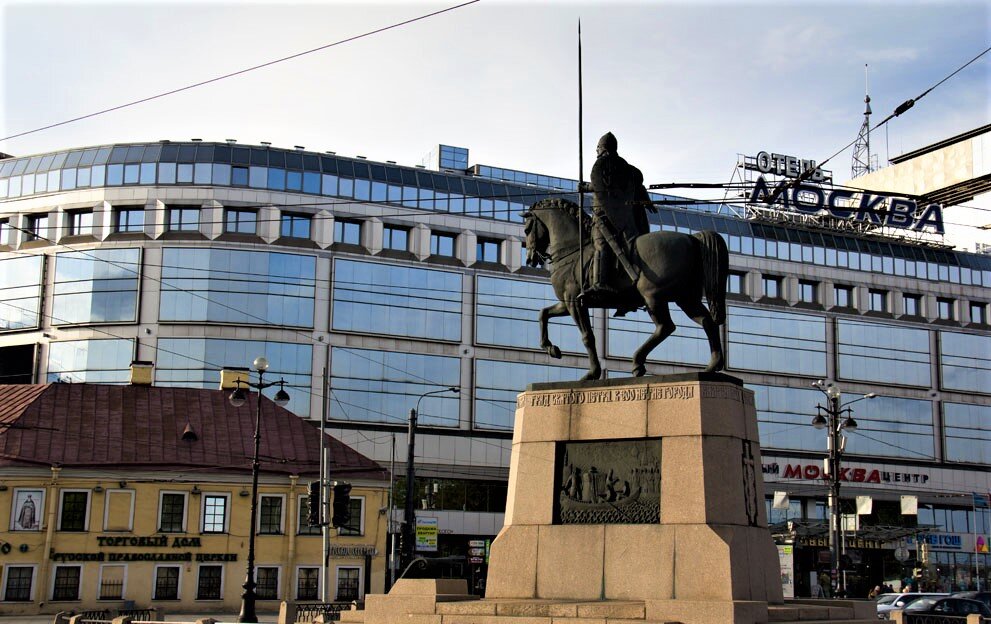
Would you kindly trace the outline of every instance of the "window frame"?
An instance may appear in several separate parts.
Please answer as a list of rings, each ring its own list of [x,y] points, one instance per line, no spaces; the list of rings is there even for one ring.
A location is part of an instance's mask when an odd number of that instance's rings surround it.
[[[456,258],[457,254],[457,234],[440,231],[431,231],[430,236],[430,255],[444,257]],[[450,240],[451,248],[451,254],[440,253],[441,249],[441,240]]]
[[[493,264],[502,264],[502,241],[497,239],[481,237],[478,237],[476,241],[476,256],[475,261]],[[486,257],[485,250],[491,245],[495,250],[495,260],[491,260]]]
[[[280,213],[279,232],[281,238],[290,238],[302,240],[311,240],[312,236],[312,216],[307,214],[287,212]],[[295,232],[297,222],[305,222],[307,229],[307,236],[298,236]],[[287,223],[289,232],[285,232]]]
[[[956,301],[955,299],[946,297],[936,297],[936,316],[938,320],[949,321],[956,321],[955,305]],[[944,305],[947,312],[946,316],[943,315]]]
[[[171,232],[199,232],[201,223],[200,219],[201,207],[193,206],[175,205],[177,206],[167,206],[165,224],[166,231]],[[195,213],[195,221],[191,222],[186,219],[189,213]],[[178,218],[177,223],[173,224],[173,215],[178,214]]]
[[[151,588],[152,600],[157,601],[180,601],[182,598],[182,578],[183,570],[181,565],[171,564],[156,564],[153,569],[152,583]],[[174,598],[166,598],[158,596],[159,583],[158,582],[160,570],[170,568],[176,569],[178,572],[176,579],[176,593]]]
[[[797,298],[800,303],[817,304],[819,303],[819,287],[820,283],[814,280],[800,279],[798,281],[798,287]],[[809,288],[811,292],[811,298],[805,298],[805,292]]]
[[[144,207],[132,206],[122,206],[113,208],[113,231],[116,233],[144,233],[145,221],[144,217],[146,211]],[[123,230],[121,217],[125,215],[141,213],[141,223],[139,228],[136,224],[130,224],[130,218],[126,219],[127,223]]]
[[[67,210],[66,213],[69,221],[68,228],[68,235],[72,236],[93,235],[95,223],[94,222],[95,217],[93,209],[80,209],[76,210]],[[90,217],[88,226],[86,226],[87,231],[83,232],[79,232],[81,225],[78,220],[82,217],[87,215]]]
[[[853,286],[842,284],[833,284],[833,291],[834,307],[849,309],[855,309],[854,293],[855,293]],[[846,299],[846,303],[840,303],[838,300],[838,294],[842,292]]]
[[[294,579],[294,600],[299,601],[319,600],[323,571],[320,566],[312,565],[298,565],[295,570]],[[317,581],[313,598],[307,597],[301,597],[300,592],[300,579],[302,570],[314,570],[317,572],[316,579]]]
[[[771,274],[762,274],[761,277],[762,293],[763,297],[773,299],[784,299],[784,281],[782,276]],[[768,285],[773,285],[774,294],[768,294]]]
[[[382,247],[389,250],[407,252],[410,250],[411,238],[411,229],[407,227],[403,226],[388,224],[383,224],[383,234]],[[394,243],[394,238],[398,237],[401,233],[405,240],[405,245],[397,246]]]
[[[97,601],[117,601],[124,600],[127,594],[127,581],[129,566],[123,563],[105,563],[100,565],[99,570],[98,581],[96,590]],[[112,567],[118,567],[123,568],[123,574],[121,592],[120,598],[102,598],[103,577],[105,569]]]
[[[258,507],[258,513],[256,529],[257,535],[285,535],[286,499],[286,494],[270,494],[259,494]],[[267,498],[274,498],[280,500],[280,514],[278,531],[274,532],[262,530],[263,513],[262,512],[262,501]]]
[[[873,288],[868,288],[868,310],[873,312],[886,313],[890,312],[890,306],[888,301],[890,294],[888,290]],[[876,300],[880,304],[879,306],[875,305]]]
[[[65,488],[59,490],[58,523],[57,531],[76,532],[85,532],[89,531],[89,519],[92,501],[91,490],[80,488]],[[64,514],[65,495],[69,493],[82,493],[86,494],[86,502],[83,521],[83,527],[79,529],[69,529],[63,528],[65,519]]]
[[[282,583],[283,579],[282,570],[282,566],[278,565],[270,565],[262,564],[256,566],[256,573],[255,577],[256,585],[256,600],[278,601],[282,595]],[[276,583],[274,596],[270,598],[265,598],[258,594],[257,586],[259,586],[258,579],[258,571],[262,569],[274,569],[276,572]]]
[[[224,601],[225,577],[225,566],[223,564],[209,563],[202,563],[197,566],[196,595],[194,600],[199,601]],[[220,573],[219,580],[219,585],[217,588],[217,597],[210,597],[206,598],[200,596],[203,588],[202,582],[203,578],[202,574],[203,570],[208,568],[213,569],[219,569]]]
[[[4,602],[23,603],[34,602],[35,599],[38,563],[8,563],[3,566],[2,577],[0,580],[0,592],[2,592],[0,599]],[[14,569],[31,569],[28,593],[28,598],[21,600],[16,600],[12,599],[7,596],[9,579],[9,572]]]
[[[729,271],[727,278],[727,294],[745,295],[747,294],[746,283],[746,273],[738,271]],[[736,278],[739,282],[739,290],[733,290],[731,287],[733,283],[733,278]]]
[[[25,242],[40,240],[44,240],[49,237],[44,235],[49,233],[47,231],[49,229],[50,221],[50,215],[47,213],[34,213],[26,216],[27,221],[25,230]],[[39,233],[42,229],[46,230],[45,234]],[[43,227],[38,225],[44,221]]]
[[[157,532],[164,533],[187,533],[187,526],[189,506],[188,502],[189,492],[169,490],[159,490],[158,508],[156,516],[157,524]],[[171,529],[166,529],[163,525],[163,510],[164,500],[166,495],[177,495],[181,497],[183,501],[183,506],[181,520],[181,526],[179,530]]]
[[[902,299],[903,313],[905,316],[920,317],[924,317],[924,299],[921,295],[910,293],[902,293]],[[907,310],[907,301],[912,301],[915,306],[915,310],[911,312]]]
[[[111,489],[107,489],[104,498],[103,532],[117,533],[133,531],[134,523],[135,499],[135,491],[130,489],[122,488],[115,488]],[[129,494],[131,500],[129,514],[128,529],[108,529],[111,494],[116,492],[123,492]]]
[[[357,516],[356,516],[352,508],[351,522],[352,526],[356,517],[359,521],[355,532],[343,527],[338,528],[338,535],[342,537],[353,537],[365,535],[365,520],[366,498],[363,494],[359,496],[351,496],[350,499],[352,507],[356,502],[360,505]]]
[[[83,568],[82,564],[55,564],[53,567],[50,581],[49,594],[48,592],[50,602],[80,602],[82,598]],[[58,579],[58,572],[63,569],[69,569],[74,567],[78,572],[78,576],[75,590],[75,598],[57,598],[55,593]]]
[[[12,246],[12,237],[15,230],[11,227],[9,218],[2,218],[0,221],[0,246]]]
[[[258,218],[259,214],[257,209],[234,206],[224,208],[224,232],[233,234],[258,235]],[[248,223],[252,226],[250,231],[241,231],[240,227]],[[233,221],[234,229],[231,229],[232,221],[233,216]],[[250,215],[250,219],[242,218]]]
[[[361,600],[363,596],[363,581],[364,571],[362,566],[356,565],[337,565],[335,568],[335,577],[334,594],[336,602]],[[356,593],[354,597],[341,597],[341,570],[352,570],[357,571],[356,588]]]
[[[988,304],[980,301],[970,301],[968,305],[970,316],[970,322],[973,324],[979,324],[984,325],[988,324]],[[979,311],[979,318],[975,319],[975,310]]]
[[[231,494],[224,492],[204,492],[201,496],[200,533],[207,535],[212,535],[225,534],[229,533]],[[223,525],[222,529],[218,531],[212,530],[207,530],[206,526],[207,498],[220,498],[224,500]]]
[[[360,246],[364,227],[364,223],[362,220],[342,218],[344,219],[335,219],[334,223],[333,238],[333,243]],[[356,237],[356,242],[349,241],[349,233],[352,232],[352,228],[357,228]]]

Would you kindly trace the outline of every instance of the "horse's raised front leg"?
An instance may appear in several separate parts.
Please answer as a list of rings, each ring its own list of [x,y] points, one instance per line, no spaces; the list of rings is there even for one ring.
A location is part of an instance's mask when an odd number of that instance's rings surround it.
[[[703,305],[701,301],[679,302],[680,306],[690,318],[703,327],[709,343],[711,356],[705,372],[715,372],[725,368],[725,360],[719,328],[708,311]]]
[[[582,339],[587,351],[589,362],[589,368],[587,373],[582,377],[582,381],[599,379],[602,373],[595,343],[595,338],[589,317],[588,308],[574,302],[569,308],[570,313],[581,333]]]
[[[551,343],[548,334],[548,323],[549,319],[568,315],[569,311],[566,305],[559,301],[558,303],[547,307],[540,310],[539,315],[540,339],[540,347],[545,350],[550,357],[557,359],[561,358],[561,351],[557,346]]]
[[[633,358],[634,367],[632,372],[635,377],[642,377],[646,372],[645,362],[648,355],[655,347],[672,334],[676,327],[670,315],[667,302],[655,301],[647,305],[647,311],[655,326],[655,330],[651,335],[636,351]]]

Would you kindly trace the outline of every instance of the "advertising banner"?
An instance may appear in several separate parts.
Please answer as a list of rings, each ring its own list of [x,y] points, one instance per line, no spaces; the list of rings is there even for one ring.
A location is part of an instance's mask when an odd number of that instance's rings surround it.
[[[418,518],[416,520],[415,536],[416,534],[416,551],[421,552],[437,552],[438,548],[438,535],[439,531],[437,518]]]
[[[781,580],[784,598],[794,598],[794,568],[793,545],[778,545],[779,563],[781,576]]]

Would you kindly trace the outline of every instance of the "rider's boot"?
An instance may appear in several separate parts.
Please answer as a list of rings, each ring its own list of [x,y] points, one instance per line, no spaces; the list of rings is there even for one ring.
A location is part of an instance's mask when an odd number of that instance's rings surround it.
[[[592,286],[583,294],[588,295],[599,296],[616,294],[617,290],[610,284],[610,277],[611,259],[606,251],[597,251],[593,257],[592,268]]]

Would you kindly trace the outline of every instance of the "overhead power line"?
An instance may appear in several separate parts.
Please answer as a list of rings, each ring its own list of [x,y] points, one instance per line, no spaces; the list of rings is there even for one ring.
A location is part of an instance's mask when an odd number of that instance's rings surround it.
[[[478,2],[481,0],[469,0],[460,4],[442,9],[416,17],[382,27],[317,47],[198,82],[101,110],[66,120],[54,123],[1,138],[1,142],[76,122],[133,106],[217,82],[324,50],[405,26],[461,8]]]

